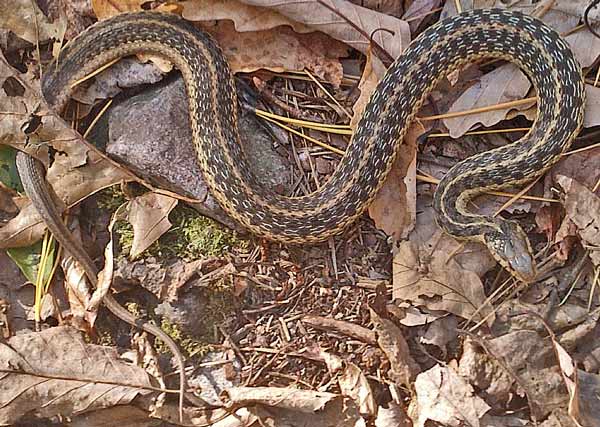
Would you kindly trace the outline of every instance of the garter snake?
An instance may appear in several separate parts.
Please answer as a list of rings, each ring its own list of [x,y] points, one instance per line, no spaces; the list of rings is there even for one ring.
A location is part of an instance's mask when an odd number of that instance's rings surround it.
[[[530,131],[517,142],[469,158],[455,165],[444,177],[435,192],[433,205],[441,228],[455,237],[483,242],[499,262],[518,278],[529,281],[535,277],[535,266],[527,236],[516,222],[476,214],[466,209],[468,200],[480,193],[526,182],[545,172],[567,148],[577,134],[583,122],[584,85],[580,68],[569,48],[556,32],[536,19],[521,13],[495,9],[470,11],[442,21],[425,30],[390,67],[372,95],[348,148],[330,179],[317,191],[302,197],[285,197],[262,185],[253,172],[239,142],[235,85],[225,58],[211,38],[178,16],[149,12],[128,13],[97,23],[83,32],[63,49],[57,62],[50,65],[42,81],[42,89],[47,102],[58,111],[63,110],[76,82],[112,60],[141,52],[159,55],[171,61],[182,73],[188,94],[193,143],[204,178],[212,194],[228,214],[252,233],[284,243],[310,243],[322,241],[341,232],[363,213],[383,183],[400,149],[403,137],[426,97],[442,77],[467,63],[486,57],[498,58],[514,62],[524,70],[536,87],[538,98],[538,115]],[[38,196],[44,186],[34,185],[27,190],[36,206],[48,215],[58,215],[47,210],[52,198]],[[33,162],[22,162],[20,173],[25,181],[40,183],[45,179]],[[131,323],[136,323],[109,296],[105,301],[113,313]],[[88,257],[86,272],[95,281],[95,268]],[[82,248],[66,247],[78,259],[82,259]],[[54,233],[69,233],[53,227]],[[57,235],[60,242],[66,237]]]

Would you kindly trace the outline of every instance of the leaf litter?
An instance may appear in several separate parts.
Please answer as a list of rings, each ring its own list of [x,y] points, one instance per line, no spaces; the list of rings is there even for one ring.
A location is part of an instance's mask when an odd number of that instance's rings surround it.
[[[474,152],[515,140],[536,116],[528,80],[514,66],[482,62],[450,76],[436,89],[410,129],[393,174],[365,217],[340,237],[317,247],[295,248],[253,241],[215,257],[157,259],[145,249],[158,244],[171,226],[170,213],[177,201],[173,194],[126,189],[134,232],[130,255],[140,260],[114,258],[104,225],[79,228],[99,253],[106,246],[106,260],[115,268],[116,288],[142,283],[156,299],[167,298],[156,311],[170,321],[191,365],[220,365],[228,379],[221,390],[219,407],[209,410],[186,407],[186,425],[286,425],[357,425],[374,420],[375,425],[425,425],[520,426],[535,422],[542,426],[593,425],[598,418],[598,320],[599,153],[593,138],[597,107],[596,66],[600,43],[585,27],[578,27],[586,2],[520,2],[513,8],[538,16],[566,37],[587,74],[586,130],[569,153],[527,195],[530,201],[492,202],[488,196],[476,200],[477,208],[494,213],[501,203],[507,214],[524,223],[546,272],[540,282],[524,289],[499,270],[482,245],[463,245],[438,231],[430,205],[432,187],[450,165]],[[275,138],[274,148],[289,166],[290,195],[303,195],[315,189],[330,176],[367,101],[391,58],[396,58],[420,30],[443,16],[455,14],[458,1],[390,1],[379,5],[386,13],[339,1],[284,2],[256,1],[209,2],[196,0],[177,5],[160,5],[161,10],[179,14],[214,34],[235,71],[247,84],[261,83],[260,110],[274,114],[276,124],[264,125]],[[42,376],[46,370],[60,369],[61,378],[44,383],[51,401],[34,401],[10,379],[19,374],[9,352],[0,359],[11,370],[0,383],[17,398],[0,408],[0,416],[6,423],[33,417],[51,418],[59,415],[101,422],[151,417],[178,423],[175,405],[147,381],[160,378],[167,361],[144,343],[136,344],[147,371],[117,359],[115,347],[86,344],[72,327],[61,326],[34,333],[34,325],[16,321],[17,305],[28,305],[9,293],[2,312],[10,345],[18,351],[25,336],[32,341],[23,357]],[[27,150],[49,164],[48,153],[54,158],[48,176],[66,209],[107,187],[127,181],[143,182],[82,141],[78,134],[48,111],[39,94],[35,43],[39,40],[44,63],[52,55],[52,46],[86,26],[89,12],[70,1],[49,5],[55,20],[23,1],[0,26],[30,44],[2,43],[4,54],[0,59],[0,143]],[[79,90],[77,116],[88,128],[106,98],[129,96],[131,86],[173,78],[169,66],[152,59],[161,69],[129,59],[93,79]],[[45,227],[18,195],[2,190],[9,202],[0,227],[1,248],[27,245],[39,239]],[[70,311],[48,310],[60,322],[88,330],[96,314],[86,311],[86,289],[81,296],[69,297]],[[119,2],[96,0],[90,5],[98,20],[149,6],[143,1]],[[100,379],[91,373],[108,362],[119,369],[119,385],[92,404],[78,390],[103,390],[112,374]],[[64,258],[62,271],[73,290],[84,284],[75,266]],[[289,133],[276,123],[308,117],[314,128]],[[201,360],[210,348],[220,348],[228,357]],[[82,213],[93,221],[104,218],[85,203]],[[43,359],[41,353],[62,354],[72,363],[60,367],[63,358]],[[494,0],[473,1],[473,7],[498,6]],[[471,135],[482,127],[491,128],[495,135]],[[11,287],[24,278],[0,276]],[[205,331],[203,344],[193,337],[200,326]],[[37,35],[31,32],[32,10],[37,19]],[[39,120],[33,136],[22,131]],[[443,136],[421,138],[431,128]],[[302,132],[324,143],[314,147]],[[545,317],[545,327],[531,313]]]

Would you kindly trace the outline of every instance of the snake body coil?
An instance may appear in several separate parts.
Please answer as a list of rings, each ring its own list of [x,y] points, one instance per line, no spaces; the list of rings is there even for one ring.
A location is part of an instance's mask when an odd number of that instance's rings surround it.
[[[529,279],[534,273],[527,237],[516,224],[499,219],[480,216],[467,211],[466,202],[480,192],[529,181],[547,170],[570,144],[580,129],[583,117],[584,87],[580,68],[569,49],[556,32],[530,16],[503,10],[474,10],[439,22],[420,35],[391,67],[372,95],[346,153],[331,178],[318,191],[303,197],[285,197],[260,184],[241,148],[238,133],[235,88],[231,72],[220,50],[210,37],[177,16],[146,12],[123,14],[97,24],[85,31],[66,47],[44,77],[43,92],[50,104],[60,110],[66,105],[73,83],[114,59],[140,52],[155,54],[168,58],[183,74],[188,94],[193,141],[200,166],[211,192],[228,214],[253,233],[273,240],[290,243],[318,242],[339,233],[362,214],[383,183],[401,146],[406,130],[428,94],[441,78],[466,63],[485,57],[501,58],[517,63],[532,80],[538,95],[538,117],[529,133],[518,142],[477,155],[458,164],[448,172],[437,189],[434,200],[439,226],[455,237],[484,241],[496,258],[518,276]]]

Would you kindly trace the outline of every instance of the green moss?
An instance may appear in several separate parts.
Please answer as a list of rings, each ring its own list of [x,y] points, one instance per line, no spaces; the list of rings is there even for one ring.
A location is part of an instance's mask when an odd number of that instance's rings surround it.
[[[188,356],[201,357],[208,353],[212,348],[211,344],[194,338],[183,333],[177,325],[171,323],[164,318],[161,323],[161,327],[178,345],[181,351]],[[169,350],[165,343],[161,340],[157,338],[156,343],[156,350],[161,353],[169,352]]]
[[[247,251],[249,247],[249,241],[239,237],[236,232],[232,231],[213,220],[203,216],[191,208],[180,203],[169,215],[169,219],[173,225],[170,230],[144,252],[139,258],[151,256],[159,258],[168,257],[178,257],[183,259],[192,260],[207,256],[221,256],[233,249]],[[98,207],[114,211],[126,201],[124,194],[119,188],[114,186],[99,193],[98,198]],[[115,225],[115,233],[119,236],[121,256],[127,255],[131,248],[133,240],[133,227],[126,221],[118,221]]]
[[[194,337],[184,334],[178,326],[173,324],[166,319],[162,319],[161,327],[180,347],[188,356],[201,357],[213,348],[212,346],[220,342],[221,338],[216,325],[222,324],[225,319],[233,311],[233,298],[230,288],[223,283],[219,286],[206,290],[202,296],[206,303],[203,307],[200,315],[202,318],[200,329],[194,331]],[[161,352],[167,352],[168,349],[162,341],[157,340],[157,350]]]
[[[177,257],[188,260],[197,259],[208,256],[221,256],[234,248],[245,251],[249,246],[249,241],[239,238],[235,232],[231,231],[212,220],[201,215],[192,209],[181,205],[172,210],[169,218],[173,225],[170,230],[148,248],[145,252],[141,254],[141,258],[151,256],[159,258]],[[128,253],[133,241],[133,228],[128,222],[120,222],[116,224],[115,231],[119,234],[122,251]]]
[[[127,201],[124,193],[119,186],[114,185],[101,191],[97,195],[97,204],[100,209],[105,209],[110,211],[114,211],[120,206]]]

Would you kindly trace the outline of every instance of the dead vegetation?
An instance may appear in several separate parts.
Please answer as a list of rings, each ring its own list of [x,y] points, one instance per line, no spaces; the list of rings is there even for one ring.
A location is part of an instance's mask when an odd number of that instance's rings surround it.
[[[442,233],[434,222],[431,199],[436,183],[456,161],[522,137],[536,116],[535,92],[526,76],[515,66],[497,61],[480,62],[449,76],[439,85],[413,124],[389,179],[365,216],[342,235],[319,246],[288,247],[255,239],[235,227],[208,193],[191,151],[184,87],[173,66],[155,58],[127,58],[80,86],[63,120],[50,111],[39,93],[40,72],[65,42],[93,22],[124,12],[150,8],[179,14],[216,37],[238,79],[244,149],[263,182],[288,195],[306,195],[320,186],[334,170],[370,95],[388,66],[418,33],[441,17],[457,14],[457,8],[499,6],[492,0],[394,0],[354,4],[344,0],[298,2],[189,0],[183,2],[90,0],[0,0],[0,327],[4,336],[0,346],[0,425],[93,425],[338,426],[600,426],[600,339],[598,285],[600,281],[600,108],[599,69],[600,42],[582,22],[587,1],[519,1],[510,7],[538,17],[561,33],[584,68],[587,93],[585,128],[568,153],[540,181],[508,193],[480,197],[474,202],[478,210],[518,219],[532,240],[541,274],[537,282],[525,287],[498,266],[482,244],[463,244]],[[175,376],[165,347],[86,304],[94,300],[79,268],[54,245],[38,215],[23,196],[14,162],[15,149],[28,151],[50,166],[48,175],[70,223],[98,264],[114,265],[112,287],[131,312],[159,323],[187,353],[189,385],[207,407],[186,407],[184,422],[178,421]]]

